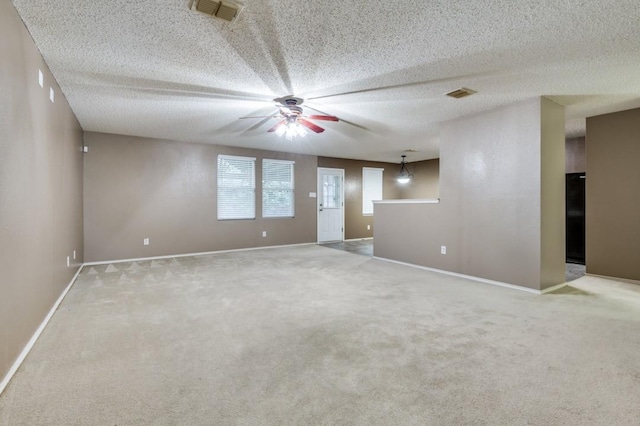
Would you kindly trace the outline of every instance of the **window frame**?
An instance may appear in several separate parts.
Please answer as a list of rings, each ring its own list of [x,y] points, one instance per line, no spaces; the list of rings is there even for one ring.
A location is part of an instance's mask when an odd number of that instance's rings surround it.
[[[384,191],[384,168],[366,167],[362,167],[362,216],[373,216],[374,211],[373,202],[375,200],[382,200]],[[372,176],[378,176],[379,172],[379,182],[371,182],[370,179],[367,179],[367,175]],[[375,175],[371,172],[376,172]],[[377,187],[372,187],[373,184]]]
[[[291,160],[285,160],[262,158],[262,218],[266,219],[277,218],[295,218],[295,161]],[[267,168],[266,163],[277,164],[284,164],[290,166],[290,188],[266,188],[265,172]],[[290,211],[285,214],[265,214],[266,210],[265,195],[271,191],[290,191],[291,194],[290,199],[291,200]]]
[[[256,157],[235,156],[231,155],[219,154],[217,160],[216,182],[217,184],[217,220],[223,221],[230,220],[256,220]],[[221,178],[223,178],[221,164],[223,160],[242,161],[250,162],[251,180],[249,186],[241,185],[221,185]],[[229,216],[226,214],[221,215],[221,208],[229,202],[225,203],[221,196],[227,192],[228,189],[233,193],[246,192],[252,195],[246,199],[251,199],[251,204],[247,210],[250,214],[235,216]]]

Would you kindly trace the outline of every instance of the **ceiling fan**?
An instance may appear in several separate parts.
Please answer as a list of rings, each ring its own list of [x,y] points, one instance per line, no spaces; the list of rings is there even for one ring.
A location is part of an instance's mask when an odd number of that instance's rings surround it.
[[[271,116],[252,116],[240,117],[241,119],[256,118],[276,118],[281,120],[277,124],[268,130],[268,132],[274,132],[280,136],[285,135],[289,140],[296,136],[304,136],[307,132],[305,127],[316,133],[322,133],[325,129],[308,120],[339,121],[338,117],[330,115],[303,115],[303,108],[300,106],[305,100],[295,97],[290,96],[286,97],[274,99],[278,104],[279,114]]]

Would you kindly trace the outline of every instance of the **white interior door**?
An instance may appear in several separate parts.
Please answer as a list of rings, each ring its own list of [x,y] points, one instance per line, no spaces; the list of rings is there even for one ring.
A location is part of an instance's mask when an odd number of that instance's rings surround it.
[[[344,169],[318,168],[318,190],[317,194],[318,208],[318,242],[340,241],[344,240]]]

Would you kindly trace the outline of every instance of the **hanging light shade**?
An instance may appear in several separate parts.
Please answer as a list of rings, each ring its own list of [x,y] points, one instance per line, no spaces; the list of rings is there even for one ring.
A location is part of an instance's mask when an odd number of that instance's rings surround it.
[[[414,177],[413,174],[409,173],[409,171],[406,165],[407,164],[405,159],[407,155],[402,155],[401,168],[397,178],[398,183],[403,184],[405,184],[409,182]]]
[[[298,136],[303,138],[307,133],[303,126],[298,123],[294,118],[293,120],[289,120],[284,124],[278,127],[279,128],[275,131],[278,136],[285,136],[288,140],[292,140],[293,138]]]

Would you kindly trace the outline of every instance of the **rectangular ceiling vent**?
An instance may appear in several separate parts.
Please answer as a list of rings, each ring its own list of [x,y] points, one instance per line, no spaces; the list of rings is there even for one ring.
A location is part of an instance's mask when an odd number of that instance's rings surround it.
[[[466,88],[463,87],[461,88],[453,91],[446,94],[447,96],[458,99],[466,97],[471,95],[477,93],[476,91]]]
[[[203,13],[210,15],[214,15],[217,11],[220,5],[220,3],[216,1],[210,0],[200,0],[196,2],[196,10]]]
[[[229,22],[234,22],[244,8],[244,6],[237,2],[209,0],[194,0],[192,7],[199,12],[219,18]]]

